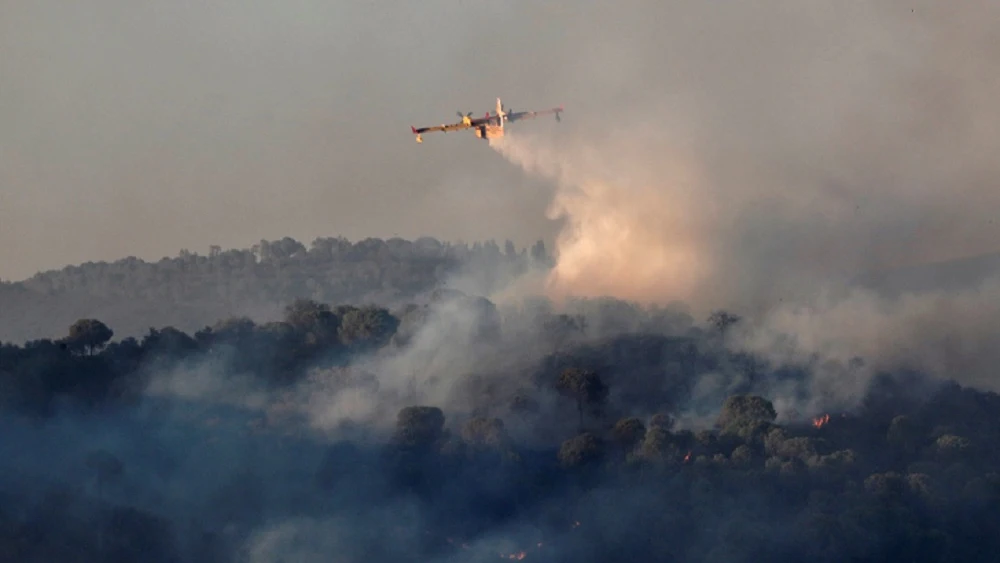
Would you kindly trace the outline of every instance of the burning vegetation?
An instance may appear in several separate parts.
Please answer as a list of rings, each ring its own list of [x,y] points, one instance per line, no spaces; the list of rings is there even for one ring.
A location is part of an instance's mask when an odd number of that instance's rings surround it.
[[[813,426],[818,429],[821,428],[829,422],[830,418],[829,413],[822,416],[813,419]]]

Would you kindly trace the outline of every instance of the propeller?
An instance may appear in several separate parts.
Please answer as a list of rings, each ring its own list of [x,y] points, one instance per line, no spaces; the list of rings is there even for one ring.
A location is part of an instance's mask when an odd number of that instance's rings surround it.
[[[471,111],[466,114],[464,114],[460,111],[456,111],[457,115],[461,118],[466,117],[471,117],[473,113],[472,111]]]

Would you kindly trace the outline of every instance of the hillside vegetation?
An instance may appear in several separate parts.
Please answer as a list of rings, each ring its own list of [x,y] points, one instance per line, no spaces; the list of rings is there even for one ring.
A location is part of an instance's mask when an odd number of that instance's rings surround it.
[[[119,336],[142,335],[148,328],[170,325],[190,332],[223,317],[244,316],[263,319],[278,318],[284,305],[300,297],[328,302],[400,304],[416,299],[453,279],[463,278],[484,294],[533,268],[548,268],[551,262],[541,241],[529,249],[517,250],[508,240],[502,249],[494,242],[467,244],[445,243],[429,237],[415,240],[367,238],[353,243],[343,238],[318,238],[308,246],[288,237],[273,241],[262,241],[250,248],[226,250],[213,246],[207,256],[182,250],[178,256],[149,262],[132,257],[112,262],[91,262],[37,274],[26,281],[0,283],[0,341],[15,342],[61,335],[67,325],[80,318],[99,318],[112,325]]]
[[[742,351],[730,341],[740,315],[722,311],[699,323],[681,308],[645,308],[613,299],[581,300],[558,314],[542,299],[507,308],[455,290],[438,290],[424,303],[390,308],[295,300],[271,323],[231,317],[190,332],[163,325],[136,338],[115,339],[115,327],[96,318],[78,319],[58,337],[0,347],[0,407],[6,427],[0,458],[0,559],[22,561],[494,561],[505,560],[599,562],[621,561],[993,561],[1000,547],[994,530],[1000,509],[1000,396],[911,373],[867,373],[863,357],[842,365],[820,358],[782,365]],[[811,413],[796,409],[825,403],[815,384],[820,376],[867,381],[852,404]]]

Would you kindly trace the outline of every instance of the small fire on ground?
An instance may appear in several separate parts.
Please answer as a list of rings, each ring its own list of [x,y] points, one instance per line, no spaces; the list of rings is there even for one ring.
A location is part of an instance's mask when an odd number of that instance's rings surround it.
[[[518,561],[524,560],[528,556],[529,552],[528,550],[520,550],[512,553],[498,553],[500,558],[509,560]],[[445,538],[448,543],[454,545],[459,546],[463,549],[470,549],[470,547],[467,543],[457,541],[452,538]],[[544,547],[544,542],[538,542],[534,548],[534,550],[540,550]],[[582,524],[578,521],[574,521],[572,528],[577,528]]]

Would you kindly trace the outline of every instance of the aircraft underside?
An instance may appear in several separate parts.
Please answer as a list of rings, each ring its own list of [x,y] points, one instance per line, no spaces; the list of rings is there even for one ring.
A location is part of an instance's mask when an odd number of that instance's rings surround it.
[[[504,135],[504,127],[493,125],[485,125],[476,129],[476,134],[477,138],[489,139],[503,137]]]

